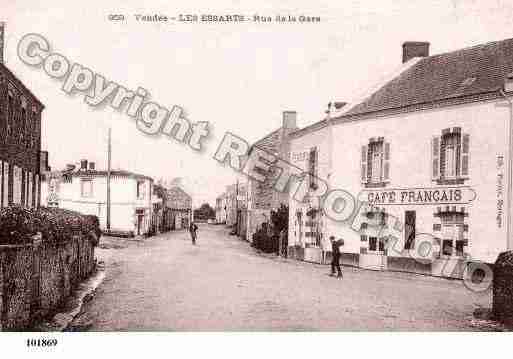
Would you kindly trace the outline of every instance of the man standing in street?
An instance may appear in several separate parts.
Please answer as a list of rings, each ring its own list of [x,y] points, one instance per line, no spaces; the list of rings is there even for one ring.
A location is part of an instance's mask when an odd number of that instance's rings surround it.
[[[192,244],[195,245],[196,243],[196,241],[197,233],[196,233],[198,228],[196,224],[192,221],[191,221],[189,229],[192,241]]]
[[[340,265],[340,259],[341,255],[340,250],[340,246],[344,244],[343,240],[335,240],[335,236],[330,236],[330,240],[332,245],[332,253],[331,272],[330,276],[335,276],[335,268],[337,269],[338,275],[337,273],[337,278],[341,278],[343,277]]]

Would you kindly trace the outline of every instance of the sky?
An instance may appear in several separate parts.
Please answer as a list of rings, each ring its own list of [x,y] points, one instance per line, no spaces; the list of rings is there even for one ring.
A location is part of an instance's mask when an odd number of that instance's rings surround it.
[[[221,165],[212,158],[226,131],[234,133],[251,143],[281,126],[281,112],[289,110],[297,111],[299,128],[320,121],[329,101],[348,101],[400,66],[403,41],[427,41],[431,43],[430,54],[436,54],[491,41],[513,37],[513,2],[498,0],[407,1],[403,0],[359,1],[322,0],[317,2],[281,0],[239,1],[235,0],[201,1],[144,1],[122,0],[75,2],[60,0],[43,2],[2,0],[0,20],[6,22],[4,59],[6,64],[46,106],[42,116],[42,150],[49,150],[49,161],[54,170],[84,158],[97,162],[97,168],[106,168],[107,130],[112,127],[113,166],[151,176],[157,180],[181,177],[196,206],[207,201],[214,206],[216,197],[225,190],[225,186],[235,182],[237,175],[231,168]],[[108,107],[97,109],[84,104],[82,94],[68,95],[61,90],[62,83],[50,78],[43,70],[26,66],[16,55],[17,42],[27,33],[40,33],[50,42],[52,50],[130,89],[144,88],[149,91],[151,100],[169,108],[175,105],[182,106],[191,122],[208,121],[211,133],[202,153],[198,153],[171,138],[146,136],[138,130],[131,118]],[[246,16],[304,15],[321,17],[321,23],[284,24],[266,23],[224,24],[216,23],[174,24],[142,23],[135,20],[135,15],[165,14],[175,16],[182,14],[242,14]],[[108,22],[108,14],[124,14],[127,22]]]

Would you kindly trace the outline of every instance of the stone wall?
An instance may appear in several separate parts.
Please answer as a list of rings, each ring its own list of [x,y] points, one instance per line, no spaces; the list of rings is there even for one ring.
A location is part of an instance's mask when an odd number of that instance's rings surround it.
[[[79,283],[90,275],[95,270],[94,250],[95,240],[89,236],[74,236],[64,244],[57,244],[43,243],[39,240],[27,245],[0,245],[0,330],[7,331],[28,329],[38,320],[57,311]]]

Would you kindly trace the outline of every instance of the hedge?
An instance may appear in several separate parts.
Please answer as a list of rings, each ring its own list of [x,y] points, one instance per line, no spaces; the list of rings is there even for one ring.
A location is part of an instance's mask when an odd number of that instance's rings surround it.
[[[10,206],[0,210],[0,245],[11,244],[25,244],[32,243],[32,237],[39,232],[42,234],[42,241],[49,243],[63,243],[70,239],[74,235],[86,235],[93,232],[98,239],[100,234],[99,225],[99,221],[97,217],[92,215],[84,215],[80,213],[68,210],[42,207],[38,209],[32,209],[19,206]]]

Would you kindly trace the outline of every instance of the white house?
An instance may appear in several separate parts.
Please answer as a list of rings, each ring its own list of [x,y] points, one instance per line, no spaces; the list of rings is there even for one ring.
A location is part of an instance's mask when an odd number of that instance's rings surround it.
[[[513,39],[508,39],[429,57],[429,43],[408,42],[403,45],[403,63],[399,69],[363,97],[329,113],[326,119],[291,134],[291,160],[294,164],[326,181],[330,188],[347,191],[355,200],[355,209],[351,217],[343,221],[330,219],[313,196],[301,203],[290,198],[289,247],[292,254],[305,260],[319,261],[321,240],[331,235],[344,239],[342,262],[376,270],[390,269],[461,278],[469,263],[494,263],[499,253],[512,248],[511,219],[507,215],[512,196],[509,192],[511,178],[509,174],[512,148],[511,131],[513,87],[509,75],[513,70]]]
[[[49,175],[46,182],[42,184],[42,201],[48,205],[99,216],[101,230],[107,230],[107,171],[95,169],[94,163],[89,163],[89,168],[87,160],[82,160],[79,170],[73,170],[62,176]],[[152,213],[154,203],[152,191],[153,179],[149,177],[122,170],[111,170],[111,206],[110,227],[111,231],[131,232],[135,235],[147,234],[150,229]]]
[[[227,204],[226,201],[226,194],[224,193],[222,194],[216,198],[216,209],[215,207],[216,213],[216,223],[221,224],[222,224],[226,223],[227,218],[226,209]]]

